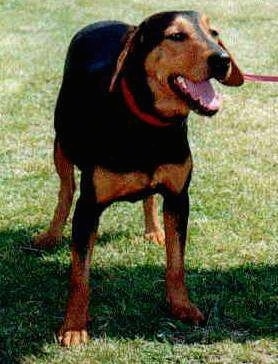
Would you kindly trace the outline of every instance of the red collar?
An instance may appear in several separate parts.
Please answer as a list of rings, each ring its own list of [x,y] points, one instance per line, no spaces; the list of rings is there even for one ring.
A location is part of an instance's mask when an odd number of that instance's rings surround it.
[[[121,88],[122,92],[125,102],[129,109],[137,118],[146,123],[152,126],[159,127],[163,127],[172,126],[175,125],[171,122],[165,122],[160,120],[159,118],[149,114],[141,110],[140,109],[136,102],[134,97],[129,88],[125,79],[123,77],[121,80]]]

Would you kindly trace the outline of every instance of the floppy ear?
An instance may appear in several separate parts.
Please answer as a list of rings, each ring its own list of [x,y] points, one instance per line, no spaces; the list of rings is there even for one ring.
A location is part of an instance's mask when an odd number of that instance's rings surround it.
[[[223,84],[229,86],[241,86],[244,82],[244,78],[243,74],[237,65],[233,57],[224,44],[220,38],[217,43],[227,52],[231,59],[231,65],[230,70],[227,77],[224,80],[220,81]]]
[[[113,92],[114,89],[119,76],[122,71],[125,64],[126,59],[128,55],[133,48],[134,44],[135,36],[137,32],[138,27],[133,26],[130,30],[129,29],[125,37],[124,42],[124,46],[117,60],[116,67],[111,79],[111,82],[109,88],[109,92]]]

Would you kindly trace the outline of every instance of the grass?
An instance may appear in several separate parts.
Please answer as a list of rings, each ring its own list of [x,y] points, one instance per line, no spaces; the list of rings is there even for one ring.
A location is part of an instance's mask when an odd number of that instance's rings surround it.
[[[277,336],[277,229],[277,158],[278,154],[277,131],[277,85],[247,84],[240,89],[221,88],[225,101],[223,110],[211,120],[192,115],[190,121],[190,137],[195,165],[193,179],[190,191],[192,207],[186,261],[191,297],[208,316],[208,321],[204,327],[194,327],[172,320],[168,315],[164,300],[164,250],[143,240],[141,204],[114,204],[102,217],[99,240],[95,250],[91,281],[92,297],[90,310],[92,314],[91,341],[87,347],[67,350],[59,347],[53,337],[63,315],[67,293],[67,278],[70,261],[69,255],[70,227],[66,228],[64,241],[55,251],[36,256],[22,251],[21,247],[30,243],[33,234],[46,228],[55,205],[58,182],[52,164],[52,144],[53,138],[52,115],[58,88],[60,83],[65,53],[70,39],[76,30],[95,20],[111,18],[138,23],[146,16],[156,11],[185,8],[184,1],[172,1],[162,6],[160,1],[70,0],[63,2],[52,0],[39,1],[35,0],[0,0],[0,93],[1,146],[0,150],[0,363],[274,363],[278,361]],[[276,41],[278,8],[276,0],[237,0],[232,2],[187,0],[186,8],[206,11],[222,31],[223,36],[244,70],[265,74],[277,74],[278,45]]]

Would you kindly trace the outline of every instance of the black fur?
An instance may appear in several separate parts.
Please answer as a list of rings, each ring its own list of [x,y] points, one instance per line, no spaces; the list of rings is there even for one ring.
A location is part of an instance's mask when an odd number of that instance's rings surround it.
[[[151,173],[159,165],[165,163],[176,163],[183,162],[190,153],[186,135],[186,124],[179,119],[173,121],[173,126],[162,128],[158,128],[150,126],[137,119],[126,107],[121,95],[118,91],[112,93],[108,92],[110,82],[119,55],[123,47],[122,40],[128,30],[129,25],[119,22],[102,22],[88,26],[76,34],[71,42],[66,60],[63,80],[56,106],[55,115],[55,126],[57,139],[70,160],[81,169],[92,168],[96,165],[105,167],[115,172],[122,172],[141,171]],[[160,14],[141,24],[136,36],[134,50],[129,57],[125,71],[126,77],[140,107],[145,111],[152,112],[152,95],[145,81],[145,75],[143,66],[144,56],[162,40],[164,30],[178,13],[170,12]]]

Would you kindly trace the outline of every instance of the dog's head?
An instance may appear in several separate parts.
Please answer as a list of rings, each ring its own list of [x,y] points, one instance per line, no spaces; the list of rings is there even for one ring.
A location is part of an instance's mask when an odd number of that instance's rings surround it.
[[[187,115],[191,109],[199,114],[210,116],[216,113],[220,106],[220,95],[215,92],[209,80],[213,77],[223,84],[229,86],[241,86],[244,81],[242,73],[236,64],[233,58],[222,42],[217,31],[210,26],[210,22],[206,16],[193,11],[185,11],[181,12],[165,12],[153,15],[129,32],[126,40],[126,44],[118,60],[117,69],[112,82],[112,88],[120,73],[124,74],[125,69],[131,69],[134,63],[143,65],[146,81],[152,95],[155,112],[166,118],[178,115]]]

